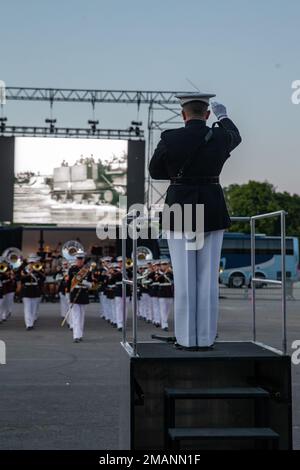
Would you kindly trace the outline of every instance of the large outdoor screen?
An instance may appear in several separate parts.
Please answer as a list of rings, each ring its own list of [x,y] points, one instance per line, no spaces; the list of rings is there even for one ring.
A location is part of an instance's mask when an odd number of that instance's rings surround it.
[[[15,139],[14,190],[14,202],[13,219],[15,223],[28,224],[53,224],[61,226],[94,226],[101,221],[106,224],[112,223],[118,215],[118,207],[119,197],[126,195],[127,187],[127,141],[123,140],[78,139],[74,138],[23,138],[19,137]]]

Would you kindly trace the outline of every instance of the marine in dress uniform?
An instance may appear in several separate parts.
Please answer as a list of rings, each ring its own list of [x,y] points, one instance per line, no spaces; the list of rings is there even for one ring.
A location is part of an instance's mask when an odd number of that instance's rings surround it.
[[[2,321],[4,310],[4,291],[3,282],[6,278],[5,273],[0,273],[0,323],[2,323],[3,319]],[[0,257],[0,263],[6,262],[5,261],[4,259]]]
[[[63,260],[62,265],[57,266],[57,271],[54,276],[54,278],[57,283],[57,290],[59,298],[60,304],[60,313],[62,318],[66,317],[69,307],[69,297],[67,292],[68,274],[69,264],[67,260]],[[70,328],[72,328],[72,316],[70,313],[67,318],[67,322]]]
[[[159,284],[158,289],[158,296],[160,315],[160,321],[161,327],[164,331],[168,331],[168,318],[173,306],[173,274],[171,269],[167,260],[162,260],[160,263],[160,270],[158,273],[158,280],[157,278]]]
[[[160,262],[158,261],[153,261],[152,263],[153,269],[153,270],[149,275],[149,280],[150,278],[151,282],[149,285],[149,292],[151,300],[152,318],[152,322],[157,328],[161,326],[160,320],[161,322],[159,303],[158,293],[159,285],[158,278],[158,274]]]
[[[16,282],[15,275],[13,269],[9,268],[8,269],[4,274],[2,284],[3,282],[3,296],[2,317],[2,321],[5,321],[11,316],[14,302],[14,298],[16,289]]]
[[[33,265],[38,262],[39,262],[40,258],[34,255],[30,255],[27,261],[28,263],[25,267],[20,277],[21,285],[21,295],[24,308],[24,320],[27,331],[32,330],[36,321],[38,317],[38,309],[41,299],[43,285],[44,279],[44,275],[39,272],[34,270]]]
[[[234,123],[228,118],[225,106],[219,103],[212,103],[212,109],[218,120],[218,124],[209,129],[206,123],[210,113],[208,109],[210,99],[216,95],[198,92],[178,96],[182,107],[182,116],[185,123],[184,127],[162,132],[161,138],[150,162],[149,171],[153,179],[170,180],[165,202],[168,207],[178,203],[182,210],[182,222],[184,218],[186,203],[192,207],[191,228],[188,232],[182,223],[180,239],[174,234],[179,230],[172,220],[167,227],[168,241],[174,275],[175,295],[175,334],[178,347],[195,349],[211,347],[216,337],[218,316],[218,279],[220,255],[224,231],[230,224],[230,218],[227,209],[222,188],[219,182],[219,175],[232,150],[240,144],[241,138],[238,130]],[[204,205],[204,246],[200,249],[190,247],[189,231],[196,231],[196,209],[198,203]]]
[[[82,250],[78,250],[76,254],[76,264],[70,267],[68,274],[68,278],[67,287],[70,294],[70,300],[72,320],[73,332],[73,339],[76,344],[82,341],[84,329],[85,313],[85,305],[89,304],[89,290],[92,285],[92,274],[89,270],[81,281],[77,283],[75,287],[72,290],[72,281],[75,276],[77,276],[80,271],[84,266],[85,260],[85,254]]]

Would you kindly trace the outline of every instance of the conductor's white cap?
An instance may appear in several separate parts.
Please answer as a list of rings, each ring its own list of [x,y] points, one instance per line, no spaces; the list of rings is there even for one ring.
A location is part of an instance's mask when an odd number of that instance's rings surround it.
[[[211,97],[212,98],[216,96],[215,94],[198,92],[190,92],[192,93],[188,93],[177,95],[176,96],[180,101],[181,106],[183,106],[188,103],[190,102],[197,101],[203,102],[209,105],[209,101]]]

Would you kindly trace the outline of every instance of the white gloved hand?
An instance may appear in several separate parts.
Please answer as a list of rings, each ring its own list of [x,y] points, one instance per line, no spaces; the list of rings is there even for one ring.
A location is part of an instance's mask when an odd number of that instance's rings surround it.
[[[222,104],[215,101],[213,102],[211,102],[211,107],[213,112],[218,120],[220,120],[228,117],[226,107]]]
[[[83,280],[81,284],[86,287],[89,288],[91,288],[92,284],[92,283],[86,280]]]

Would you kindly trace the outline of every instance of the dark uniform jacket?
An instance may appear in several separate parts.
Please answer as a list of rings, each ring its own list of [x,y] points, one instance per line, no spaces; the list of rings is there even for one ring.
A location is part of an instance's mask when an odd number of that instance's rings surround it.
[[[89,289],[84,283],[79,283],[76,288],[71,289],[72,279],[78,274],[81,269],[77,266],[73,266],[69,269],[68,276],[67,287],[67,291],[70,292],[70,302],[77,304],[84,305],[89,303]],[[92,282],[92,276],[91,272],[88,272],[84,279],[85,281]]]
[[[177,176],[179,171],[187,160],[190,161],[183,173],[184,184],[170,184],[167,193],[165,203],[171,206],[177,203],[183,208],[183,204],[191,204],[193,208],[193,230],[195,230],[195,213],[194,209],[196,204],[204,204],[204,231],[224,229],[231,225],[221,185],[217,183],[205,182],[204,177],[219,177],[224,164],[229,157],[232,150],[240,144],[241,138],[238,130],[232,121],[228,118],[224,118],[220,122],[218,127],[214,125],[209,142],[205,143],[205,137],[210,129],[203,120],[193,119],[188,121],[184,127],[162,132],[161,138],[150,162],[149,173],[153,179],[169,180]],[[170,229],[174,231],[174,224],[171,223]]]
[[[169,272],[159,272],[158,275],[158,279],[157,279],[159,284],[158,289],[158,297],[161,298],[172,298],[174,294],[173,287],[173,274],[170,270]]]
[[[33,271],[30,273],[24,272],[21,276],[21,286],[22,284],[21,292],[21,296],[27,298],[37,298],[41,296],[42,295],[42,291],[44,280],[45,279],[43,274],[39,272]]]

